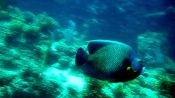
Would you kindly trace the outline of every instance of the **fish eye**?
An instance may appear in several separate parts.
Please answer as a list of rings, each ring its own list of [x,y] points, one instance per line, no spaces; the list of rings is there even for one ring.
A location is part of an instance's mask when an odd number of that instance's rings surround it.
[[[128,71],[137,72],[130,66],[128,66],[126,69],[126,71]]]

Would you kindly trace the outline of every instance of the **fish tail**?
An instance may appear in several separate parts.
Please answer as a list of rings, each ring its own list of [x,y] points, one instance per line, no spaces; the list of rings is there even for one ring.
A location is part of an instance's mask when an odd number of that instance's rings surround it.
[[[79,48],[76,54],[76,56],[75,61],[77,66],[80,66],[86,63],[88,59],[88,54],[85,52],[86,51],[82,49],[84,48]]]

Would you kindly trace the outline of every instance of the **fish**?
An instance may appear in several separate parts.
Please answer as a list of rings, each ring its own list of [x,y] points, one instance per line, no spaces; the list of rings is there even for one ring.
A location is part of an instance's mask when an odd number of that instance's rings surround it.
[[[90,77],[106,81],[113,82],[123,82],[135,79],[137,77],[141,74],[143,66],[143,62],[138,58],[137,57],[135,51],[128,45],[118,41],[108,40],[92,40],[88,42],[88,44],[84,47],[88,49],[81,48],[83,47],[78,48],[75,58],[75,63],[77,68],[78,67],[79,68],[81,72]]]

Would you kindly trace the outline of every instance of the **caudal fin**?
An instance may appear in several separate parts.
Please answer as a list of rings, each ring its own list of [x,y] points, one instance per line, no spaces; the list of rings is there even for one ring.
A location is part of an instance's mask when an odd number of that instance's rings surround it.
[[[88,59],[88,54],[81,48],[80,47],[77,51],[76,55],[75,62],[77,66],[80,66],[86,63]]]

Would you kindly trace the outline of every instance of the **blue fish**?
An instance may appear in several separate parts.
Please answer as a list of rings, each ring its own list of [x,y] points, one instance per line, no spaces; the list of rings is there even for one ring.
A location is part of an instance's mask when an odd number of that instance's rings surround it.
[[[128,81],[134,79],[139,76],[142,70],[143,65],[142,65],[141,61],[137,58],[135,53],[132,48],[128,45],[121,42],[108,40],[92,40],[91,42],[90,40],[87,46],[89,54],[83,48],[79,48],[77,52],[75,60],[76,66],[78,66],[84,74],[102,80],[106,80],[112,82],[121,82]]]

